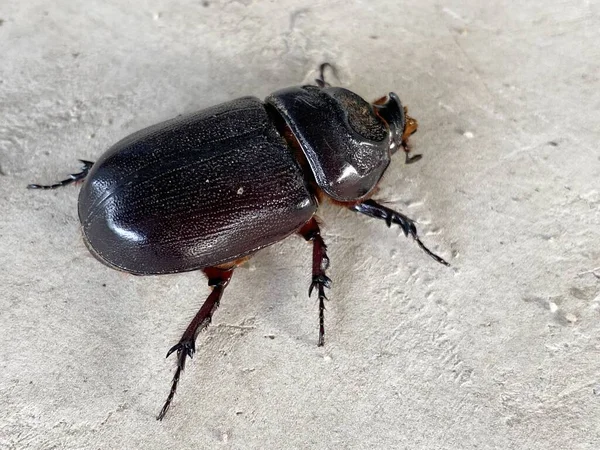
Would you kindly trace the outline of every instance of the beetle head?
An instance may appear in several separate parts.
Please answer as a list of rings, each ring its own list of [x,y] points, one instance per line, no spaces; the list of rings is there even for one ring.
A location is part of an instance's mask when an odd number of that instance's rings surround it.
[[[406,108],[402,104],[398,96],[391,91],[388,96],[380,99],[374,102],[373,106],[378,116],[382,118],[388,125],[390,130],[391,135],[390,150],[392,154],[396,152],[400,146],[405,148],[408,137],[417,130],[417,121],[406,114]]]

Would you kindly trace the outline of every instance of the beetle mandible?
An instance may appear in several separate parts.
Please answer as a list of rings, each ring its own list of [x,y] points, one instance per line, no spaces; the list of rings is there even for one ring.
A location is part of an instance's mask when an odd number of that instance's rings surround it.
[[[105,152],[96,163],[80,160],[84,165],[83,170],[54,185],[29,184],[29,189],[52,189],[84,180],[78,202],[78,212],[85,243],[92,254],[103,263],[113,268],[137,275],[151,275],[203,270],[212,291],[177,343],[166,354],[177,353],[177,366],[168,397],[157,418],[162,421],[171,404],[187,359],[195,354],[195,342],[199,332],[208,326],[236,267],[259,250],[296,233],[313,244],[312,281],[309,288],[309,297],[316,288],[319,301],[319,347],[324,344],[324,313],[325,289],[332,284],[326,273],[329,261],[315,214],[320,202],[328,200],[359,213],[400,226],[406,236],[410,235],[427,254],[443,265],[450,265],[426,247],[419,238],[414,221],[401,213],[381,205],[370,198],[389,164],[391,155],[402,148],[408,164],[418,160],[420,155],[409,156],[408,137],[417,130],[417,121],[408,116],[397,95],[390,93],[371,104],[347,89],[332,86],[325,81],[324,70],[332,65],[323,63],[315,85],[291,87],[274,92],[264,102],[254,97],[244,97],[149,127],[124,138]]]

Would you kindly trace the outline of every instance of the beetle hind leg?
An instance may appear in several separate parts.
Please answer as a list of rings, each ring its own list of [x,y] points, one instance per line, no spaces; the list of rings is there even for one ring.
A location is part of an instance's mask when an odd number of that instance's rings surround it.
[[[198,334],[210,324],[213,314],[218,307],[225,288],[228,284],[233,274],[233,268],[224,269],[217,267],[203,269],[203,271],[208,278],[208,283],[212,291],[186,329],[183,334],[179,342],[168,351],[167,357],[176,351],[177,359],[177,368],[174,375],[168,397],[157,418],[158,420],[162,420],[169,409],[177,389],[181,375],[184,369],[187,357],[192,358],[195,352],[195,342]]]
[[[68,185],[75,182],[82,181],[86,178],[88,174],[94,163],[90,161],[84,160],[78,160],[83,164],[82,171],[74,174],[70,174],[68,178],[51,185],[30,184],[26,186],[29,189],[44,189],[42,190],[54,189]]]
[[[417,233],[417,230],[414,221],[403,214],[379,204],[373,200],[366,200],[366,201],[350,207],[351,210],[364,214],[370,217],[384,220],[389,228],[393,224],[399,225],[406,236],[411,236],[425,253],[438,262],[448,267],[450,264],[442,258],[428,249],[420,239]]]
[[[309,298],[314,290],[312,289],[317,289],[319,301],[319,333],[318,346],[324,346],[324,315],[325,307],[324,303],[327,299],[325,295],[324,289],[331,287],[331,280],[326,275],[326,270],[329,265],[329,259],[326,253],[327,246],[322,239],[319,226],[314,216],[300,229],[299,233],[305,240],[313,242],[313,260],[312,281],[309,290]]]

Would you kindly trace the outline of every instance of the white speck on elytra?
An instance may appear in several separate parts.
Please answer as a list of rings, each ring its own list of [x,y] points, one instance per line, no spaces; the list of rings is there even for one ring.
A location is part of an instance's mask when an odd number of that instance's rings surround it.
[[[241,187],[237,190],[237,194],[239,195],[242,195],[244,191],[243,187]]]

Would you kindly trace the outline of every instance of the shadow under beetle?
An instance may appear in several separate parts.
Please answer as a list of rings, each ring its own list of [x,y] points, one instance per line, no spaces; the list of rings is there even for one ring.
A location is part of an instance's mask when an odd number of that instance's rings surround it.
[[[449,264],[424,246],[411,219],[370,199],[389,164],[391,155],[402,147],[408,163],[418,160],[421,155],[409,156],[408,137],[417,130],[417,122],[408,116],[397,95],[392,93],[370,104],[356,94],[344,88],[330,86],[324,79],[325,64],[320,65],[320,74],[315,86],[292,87],[273,92],[264,102],[254,97],[244,97],[149,127],[126,137],[109,149],[97,162],[83,161],[83,171],[53,185],[29,184],[30,189],[53,189],[78,181],[84,181],[79,197],[78,212],[86,245],[96,258],[110,267],[137,275],[151,275],[203,270],[212,291],[184,332],[179,342],[167,352],[177,354],[177,367],[168,397],[157,418],[161,421],[170,407],[188,356],[193,357],[197,335],[209,324],[236,267],[260,249],[296,233],[313,244],[312,282],[308,291],[317,290],[319,299],[319,346],[324,345],[324,291],[332,283],[325,273],[330,262],[315,214],[319,203],[327,199],[343,207],[400,226],[406,236],[410,235],[427,254],[443,265]]]

